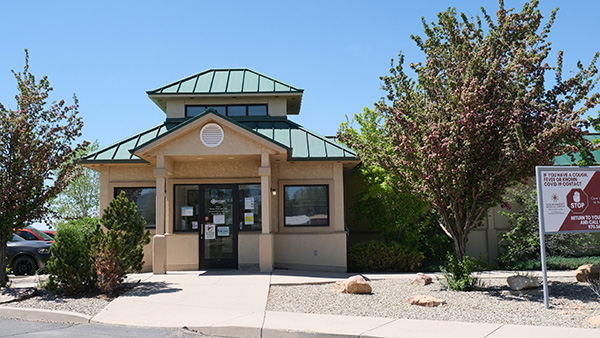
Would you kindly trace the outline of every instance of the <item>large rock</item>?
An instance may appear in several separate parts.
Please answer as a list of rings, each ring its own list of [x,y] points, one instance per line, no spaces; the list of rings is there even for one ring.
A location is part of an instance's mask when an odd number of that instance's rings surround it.
[[[595,325],[600,326],[600,316],[595,316],[587,319],[587,322],[593,325]]]
[[[526,289],[532,289],[541,287],[541,282],[537,277],[522,275],[515,275],[507,278],[507,282],[510,288],[514,290],[518,291]]]
[[[349,277],[349,278],[345,280],[340,280],[336,282],[333,286],[333,291],[337,293],[365,294],[368,294],[372,293],[372,289],[369,283],[360,275]]]
[[[416,295],[418,296],[414,296],[407,298],[407,302],[411,304],[412,305],[416,305],[426,307],[435,307],[442,304],[446,304],[446,300],[433,297],[424,295]]]
[[[586,264],[588,265],[583,265],[578,268],[575,272],[575,276],[578,282],[588,282],[594,280],[600,280],[600,264]]]
[[[416,285],[424,286],[432,283],[432,277],[424,274],[425,273],[417,273],[411,284]]]

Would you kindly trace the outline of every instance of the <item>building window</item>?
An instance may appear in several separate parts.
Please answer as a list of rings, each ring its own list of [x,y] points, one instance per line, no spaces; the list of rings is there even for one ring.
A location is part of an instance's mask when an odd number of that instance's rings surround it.
[[[146,228],[156,228],[156,188],[152,187],[119,187],[114,189],[114,195],[115,197],[119,195],[121,191],[125,192],[125,196],[130,202],[134,202],[137,207],[137,213],[145,219],[146,223]]]
[[[175,185],[175,207],[174,214],[175,218],[174,230],[175,232],[198,231],[199,225],[199,212],[200,202],[199,185]]]
[[[222,115],[235,117],[236,116],[267,116],[267,104],[250,104],[246,105],[186,105],[186,117],[191,117],[199,115],[206,111],[209,107],[215,109],[218,113]]]
[[[259,231],[262,229],[261,198],[261,184],[247,184],[245,185],[239,185],[239,209],[241,212],[240,231]]]
[[[289,185],[284,187],[284,198],[285,226],[329,226],[329,198],[328,185]]]

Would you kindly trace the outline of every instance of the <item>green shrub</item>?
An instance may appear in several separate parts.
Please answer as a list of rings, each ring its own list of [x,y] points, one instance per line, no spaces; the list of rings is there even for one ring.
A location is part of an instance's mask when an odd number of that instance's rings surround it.
[[[92,243],[99,230],[99,223],[98,219],[91,218],[79,219],[81,220],[69,221],[59,225],[56,232],[55,241],[51,248],[52,255],[47,264],[46,270],[49,276],[44,286],[45,288],[66,294],[75,294],[88,291],[94,288],[96,277],[92,247]]]
[[[134,272],[141,270],[143,263],[143,246],[150,242],[149,232],[145,230],[145,222],[143,217],[137,215],[137,208],[135,204],[128,201],[123,192],[112,200],[108,207],[104,210],[103,217],[99,220],[90,218],[69,222],[59,225],[56,233],[55,242],[52,247],[52,256],[47,265],[49,277],[44,286],[46,288],[68,294],[84,292],[94,289],[104,293],[111,293],[117,285],[123,281],[127,273]]]
[[[415,271],[420,267],[424,257],[422,253],[417,250],[408,248],[397,243],[392,243],[388,244],[376,241],[372,241],[357,244],[351,247],[349,251],[349,257],[352,262],[355,270],[362,272],[396,272]]]
[[[546,258],[547,270],[576,270],[579,266],[587,264],[600,264],[600,256],[571,257],[550,256]],[[517,262],[511,266],[509,270],[541,270],[541,262],[539,258],[537,259],[528,260],[520,262]]]
[[[409,188],[398,185],[398,179],[388,172],[379,167],[364,165],[359,168],[359,176],[365,187],[357,195],[351,207],[354,218],[367,223],[370,228],[379,232],[386,243],[397,243],[413,251],[422,252],[428,262],[444,261],[446,252],[453,249],[452,240],[441,231],[437,221],[436,214],[429,208],[427,203],[410,192]]]
[[[472,274],[475,272],[481,271],[481,263],[467,254],[466,253],[462,261],[458,260],[455,255],[448,253],[447,258],[447,263],[446,267],[442,268],[442,274],[444,278],[443,282],[448,289],[459,291],[469,291],[480,285],[480,279]]]
[[[500,212],[508,218],[511,229],[507,232],[501,235],[503,251],[497,260],[500,267],[506,269],[514,269],[524,261],[540,259],[540,252],[539,231],[537,197],[536,190],[525,186],[520,186],[509,191],[514,196],[512,200],[522,208],[515,212]],[[546,256],[577,257],[600,254],[600,245],[590,233],[569,234],[557,234],[545,235]]]
[[[145,219],[138,215],[136,204],[127,199],[122,191],[105,209],[100,220],[106,231],[101,231],[95,246],[95,255],[96,269],[98,274],[97,285],[102,292],[111,293],[116,285],[122,282],[127,273],[140,271],[143,265],[143,247],[150,242],[150,234],[145,229]]]

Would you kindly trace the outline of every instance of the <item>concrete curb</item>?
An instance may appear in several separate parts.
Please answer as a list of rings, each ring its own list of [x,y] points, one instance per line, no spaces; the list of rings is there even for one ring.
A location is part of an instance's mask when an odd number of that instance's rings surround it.
[[[28,320],[36,320],[57,322],[80,323],[88,323],[92,317],[74,312],[51,310],[24,308],[18,308],[1,306],[0,309],[0,317],[21,319]]]
[[[234,337],[251,337],[258,338],[262,337],[262,333],[261,335],[262,328],[258,327],[227,326],[220,326],[217,325],[213,326],[205,326],[201,327],[195,326],[186,326],[184,327],[197,333],[211,336]]]

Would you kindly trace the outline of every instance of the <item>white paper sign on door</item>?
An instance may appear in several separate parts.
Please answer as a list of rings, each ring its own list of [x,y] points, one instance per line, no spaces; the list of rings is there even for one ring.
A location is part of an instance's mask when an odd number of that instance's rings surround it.
[[[213,215],[213,220],[214,224],[225,224],[225,215],[221,214],[216,214],[218,215]]]
[[[205,239],[216,239],[216,226],[213,224],[206,224],[205,227]]]
[[[245,200],[245,209],[248,210],[253,210],[254,208],[254,198],[252,197],[246,197]]]

